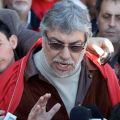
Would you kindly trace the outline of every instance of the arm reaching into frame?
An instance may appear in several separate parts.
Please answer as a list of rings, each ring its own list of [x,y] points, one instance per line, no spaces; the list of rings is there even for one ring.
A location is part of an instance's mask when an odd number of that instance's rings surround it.
[[[90,52],[99,56],[99,62],[102,64],[104,64],[109,61],[112,56],[112,55],[114,52],[114,48],[111,41],[109,39],[101,37],[93,37],[89,39],[88,42],[87,50]]]

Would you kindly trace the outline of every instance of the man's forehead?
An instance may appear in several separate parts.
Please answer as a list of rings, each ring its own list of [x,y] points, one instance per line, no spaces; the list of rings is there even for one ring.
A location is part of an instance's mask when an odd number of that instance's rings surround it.
[[[112,1],[112,0],[105,0],[102,2],[102,5],[101,5],[101,13],[109,13],[109,14],[113,14],[113,15],[120,15],[120,0],[119,1],[117,1],[117,3],[115,1]],[[119,2],[119,3],[118,3]]]
[[[48,32],[48,34],[47,34],[49,38],[50,38],[63,42],[67,43],[70,42],[68,43],[73,42],[77,42],[75,41],[80,42],[84,41],[85,37],[85,33],[84,32],[80,32],[78,31],[67,34],[68,33],[62,33],[58,31],[54,32]]]
[[[112,0],[103,0],[101,7],[101,10],[105,9],[104,10],[108,9],[111,10],[109,9],[114,10],[112,9],[113,7],[116,11],[119,7],[120,9],[120,0],[117,0],[116,2]]]

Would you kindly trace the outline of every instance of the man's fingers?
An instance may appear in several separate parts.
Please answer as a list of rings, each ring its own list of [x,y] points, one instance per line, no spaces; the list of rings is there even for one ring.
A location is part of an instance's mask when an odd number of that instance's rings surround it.
[[[102,52],[100,53],[97,54],[100,56],[98,60],[100,64],[104,65],[105,64],[110,60],[114,51],[114,48],[112,44],[108,39],[104,38],[104,42],[102,42],[102,47],[104,51],[103,52],[104,52],[102,55]],[[98,52],[100,51],[98,50],[97,50]],[[102,51],[102,50],[101,49],[101,51]]]
[[[43,112],[40,106],[41,105],[37,105],[33,112],[36,113],[38,113],[38,111],[41,112]]]
[[[87,48],[87,50],[94,54],[97,54],[99,56],[103,54],[104,52],[104,50],[102,48],[102,44],[100,39],[102,38],[95,37],[91,37],[90,39],[89,37]]]
[[[47,106],[46,105],[51,96],[51,94],[50,93],[46,93],[43,97],[41,104],[41,107]]]
[[[46,105],[48,101],[51,96],[51,94],[49,93],[44,94],[46,95],[41,96],[37,102],[32,109],[33,110],[35,110],[38,105],[41,107],[44,107],[45,110],[46,106]]]
[[[96,45],[92,45],[92,47],[94,50],[94,52],[96,52],[98,56],[102,56],[104,54],[104,50],[98,46]]]
[[[39,110],[41,110],[39,105],[38,105],[34,108],[36,109],[32,109],[29,114],[28,116],[28,120],[32,120],[36,118],[39,112],[40,114],[40,112],[43,113],[43,112]]]
[[[54,105],[48,113],[49,113],[50,119],[58,112],[61,106],[58,102],[57,104]]]
[[[48,93],[47,92],[44,96],[40,97],[40,102],[39,100],[38,105],[40,105],[40,107],[42,111],[46,111],[46,105],[51,96],[52,95]]]
[[[28,120],[39,119],[40,117],[41,120],[44,119],[50,120],[60,108],[61,106],[59,103],[55,104],[48,113],[47,111],[46,113],[46,105],[48,101],[51,96],[51,94],[47,94],[49,93],[45,94],[43,97],[42,95],[36,104],[35,104],[30,113],[28,117]]]
[[[101,44],[104,46],[102,47],[106,49],[106,51],[108,51],[109,53],[113,53],[114,52],[114,48],[112,44],[109,39],[105,38],[104,37],[105,41]]]
[[[92,52],[96,53],[100,56],[104,54],[105,51],[106,53],[106,51],[111,54],[112,53],[114,52],[114,48],[111,41],[109,39],[101,37],[91,37],[93,38],[89,38],[88,43],[87,49],[91,51]]]
[[[87,50],[94,54],[98,54],[96,55],[100,57],[99,58],[98,60],[100,64],[104,64],[108,62],[112,56],[113,52],[114,52],[114,48],[111,41],[109,39],[100,37],[91,37],[93,38],[89,38],[88,43]]]

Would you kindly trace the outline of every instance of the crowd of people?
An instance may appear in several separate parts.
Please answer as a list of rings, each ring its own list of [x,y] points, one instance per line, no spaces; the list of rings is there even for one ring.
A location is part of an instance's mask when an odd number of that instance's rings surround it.
[[[75,0],[35,0],[5,0],[1,1],[0,18],[0,120],[2,120],[6,118],[9,112],[16,116],[18,120],[72,120],[73,116],[71,118],[71,111],[76,107],[83,106],[88,112],[88,106],[95,106],[102,113],[102,119],[105,118],[109,120],[119,120],[120,118],[119,114],[120,104],[120,87],[119,83],[120,75],[120,63],[119,46],[120,18],[119,12],[120,4],[120,0]],[[92,115],[84,119],[81,113],[79,118],[82,120],[88,120],[91,118],[100,118],[93,115],[91,107],[90,109]]]

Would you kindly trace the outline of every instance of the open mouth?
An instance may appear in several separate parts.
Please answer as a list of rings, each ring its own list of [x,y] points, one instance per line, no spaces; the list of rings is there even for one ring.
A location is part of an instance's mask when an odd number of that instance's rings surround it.
[[[60,63],[56,63],[56,68],[61,71],[69,71],[71,69],[71,65],[70,64]]]

